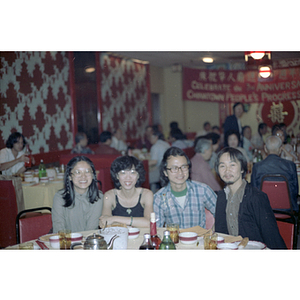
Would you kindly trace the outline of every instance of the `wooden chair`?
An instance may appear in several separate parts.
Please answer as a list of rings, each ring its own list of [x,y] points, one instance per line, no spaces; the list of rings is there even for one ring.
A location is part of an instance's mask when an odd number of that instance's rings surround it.
[[[293,210],[292,206],[291,199],[288,182],[287,178],[283,175],[279,174],[267,174],[262,177],[261,182],[260,188],[263,192],[267,194],[276,219],[278,221],[285,222],[293,224],[294,228],[293,233],[293,244],[297,249],[297,243],[298,221],[298,217],[297,213]]]
[[[47,234],[51,231],[52,227],[52,223],[51,208],[49,207],[38,207],[40,208],[35,208],[21,211],[16,218],[15,224],[17,240],[17,244],[36,239],[43,235]],[[42,213],[41,210],[49,210],[51,213]],[[36,212],[41,211],[38,213]]]
[[[15,219],[18,213],[17,203],[15,189],[13,185],[12,180],[0,180],[0,248],[4,248],[8,246],[16,244]]]

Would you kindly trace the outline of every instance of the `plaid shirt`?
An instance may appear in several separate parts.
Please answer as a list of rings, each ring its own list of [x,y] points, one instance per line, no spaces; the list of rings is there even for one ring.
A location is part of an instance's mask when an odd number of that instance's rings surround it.
[[[184,209],[182,208],[171,191],[170,183],[154,194],[154,201],[153,206],[156,217],[160,219],[156,222],[158,227],[163,227],[164,223],[178,223],[180,228],[187,228],[199,225],[203,228],[206,228],[205,208],[209,210],[214,216],[217,197],[213,190],[205,184],[198,182],[189,180],[186,182],[187,190],[186,199],[184,205]]]

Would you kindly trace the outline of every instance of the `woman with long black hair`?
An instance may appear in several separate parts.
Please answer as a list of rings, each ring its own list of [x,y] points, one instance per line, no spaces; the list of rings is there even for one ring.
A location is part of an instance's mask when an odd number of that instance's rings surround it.
[[[91,160],[84,156],[76,156],[68,162],[64,176],[64,188],[56,193],[53,200],[52,213],[53,232],[58,232],[59,230],[68,229],[72,232],[84,231],[89,230],[93,230],[98,228],[99,218],[101,216],[103,203],[103,193],[99,190],[94,166]]]

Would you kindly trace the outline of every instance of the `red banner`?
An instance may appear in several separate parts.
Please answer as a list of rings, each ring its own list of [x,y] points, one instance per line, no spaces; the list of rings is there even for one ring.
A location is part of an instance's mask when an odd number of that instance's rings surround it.
[[[252,103],[259,102],[274,102],[283,101],[300,100],[300,68],[292,68],[273,70],[273,76],[269,79],[258,79],[258,71],[214,70],[210,70],[183,68],[183,100],[198,101],[221,102],[221,103],[234,102]]]

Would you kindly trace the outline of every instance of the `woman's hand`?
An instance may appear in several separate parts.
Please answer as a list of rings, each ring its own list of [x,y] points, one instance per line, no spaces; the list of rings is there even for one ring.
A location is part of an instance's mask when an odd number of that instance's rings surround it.
[[[99,219],[99,226],[100,228],[104,228],[104,227],[107,221],[107,225],[112,225],[110,224],[114,223],[114,216],[109,216],[103,215],[105,216],[101,216]]]
[[[26,163],[24,162],[29,162],[29,158],[24,154],[18,158],[19,161],[17,162],[23,162]]]

